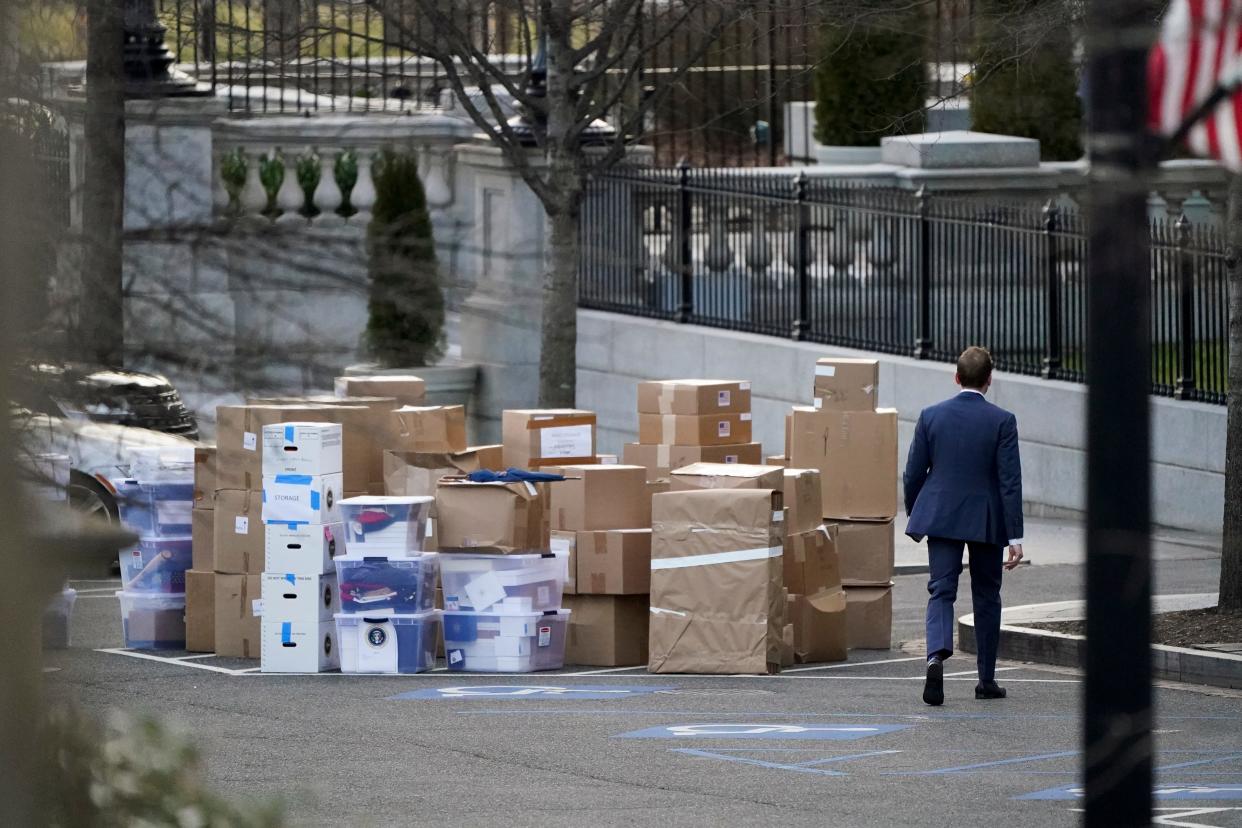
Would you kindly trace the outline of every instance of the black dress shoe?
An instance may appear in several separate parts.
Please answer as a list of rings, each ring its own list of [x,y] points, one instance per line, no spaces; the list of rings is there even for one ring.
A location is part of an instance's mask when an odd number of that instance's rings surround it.
[[[978,684],[975,689],[975,697],[977,700],[1006,698],[1007,693],[1006,689],[1000,686],[994,681]]]
[[[934,658],[928,661],[926,673],[926,679],[923,694],[923,701],[927,704],[933,706],[940,706],[944,703],[943,680],[943,664],[940,658]]]

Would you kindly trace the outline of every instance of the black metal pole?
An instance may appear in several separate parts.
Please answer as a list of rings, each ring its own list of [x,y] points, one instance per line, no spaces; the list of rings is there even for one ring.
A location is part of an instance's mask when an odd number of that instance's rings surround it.
[[[1059,214],[1057,208],[1050,200],[1044,209],[1044,226],[1046,261],[1046,285],[1045,354],[1041,374],[1045,379],[1056,379],[1059,375],[1062,363],[1061,302],[1061,287],[1059,275],[1059,264],[1057,235]]]
[[[1150,274],[1146,168],[1150,156],[1144,135],[1148,6],[1140,0],[1090,0],[1087,10],[1088,146],[1090,169],[1088,215],[1090,231],[1087,372],[1088,392],[1087,553],[1087,648],[1084,713],[1085,826],[1149,825],[1152,814],[1152,730],[1149,412],[1151,379]]]
[[[921,186],[915,195],[918,210],[920,246],[919,251],[918,316],[918,330],[913,356],[919,359],[929,359],[932,351],[931,322],[931,229],[929,196],[925,187]]]
[[[670,241],[675,241],[679,244],[678,257],[680,284],[680,298],[677,315],[677,321],[683,323],[689,322],[693,312],[692,257],[692,208],[689,187],[690,164],[683,158],[677,165],[678,177],[678,198],[677,235]]]
[[[809,225],[807,211],[807,192],[808,180],[805,172],[799,172],[794,181],[795,209],[795,268],[798,288],[797,305],[797,317],[793,325],[792,338],[798,341],[804,340],[810,327],[809,312],[809,266],[808,241]]]
[[[1194,259],[1190,248],[1191,236],[1190,223],[1184,212],[1176,222],[1177,259],[1179,290],[1178,350],[1179,354],[1179,373],[1174,390],[1175,399],[1194,399],[1196,388],[1195,370]]]

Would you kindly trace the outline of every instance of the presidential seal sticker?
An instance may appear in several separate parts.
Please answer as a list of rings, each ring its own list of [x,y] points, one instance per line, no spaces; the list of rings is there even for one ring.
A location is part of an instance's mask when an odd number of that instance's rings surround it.
[[[383,626],[373,626],[368,628],[366,635],[366,640],[369,646],[377,649],[382,647],[386,644],[387,638],[387,633]]]

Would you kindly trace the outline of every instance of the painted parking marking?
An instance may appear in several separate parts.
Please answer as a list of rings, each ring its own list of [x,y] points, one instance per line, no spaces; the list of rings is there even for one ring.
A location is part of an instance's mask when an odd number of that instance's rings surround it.
[[[1079,756],[1078,750],[1056,752],[1009,758],[995,761],[943,768],[925,771],[905,772],[900,772],[900,775],[934,775],[968,773],[986,768],[1041,761],[1052,759]],[[895,775],[897,772],[889,772]]]
[[[782,669],[782,673],[788,673],[860,667],[917,661],[925,661],[924,657],[920,656],[899,658],[871,661],[835,663]]]
[[[1242,753],[1234,753],[1234,754],[1211,758],[1207,759],[1197,760],[1162,766],[1155,769],[1157,772],[1181,769],[1191,767],[1237,760],[1242,758]]]
[[[1242,800],[1242,785],[1224,785],[1190,782],[1160,784],[1153,787],[1153,797],[1162,800]],[[1078,784],[1071,784],[1052,788],[1017,797],[1018,800],[1077,800],[1084,796],[1084,788]]]
[[[684,755],[761,767],[769,769],[828,776],[848,776],[845,772],[824,768],[823,765],[842,763],[878,756],[901,753],[897,750],[883,750],[840,756],[821,757],[802,762],[780,762],[765,760],[739,754],[743,752],[753,754],[772,754],[780,749],[726,749],[708,750],[696,748],[674,748],[670,751]]]
[[[617,735],[621,738],[717,739],[775,740],[855,740],[910,728],[909,724],[849,724],[779,723],[690,723],[647,728]]]
[[[605,685],[584,685],[570,686],[548,685],[467,685],[435,688],[412,691],[392,696],[390,700],[447,699],[480,699],[495,700],[499,699],[520,700],[553,698],[583,700],[599,700],[624,698],[677,689],[672,687]]]

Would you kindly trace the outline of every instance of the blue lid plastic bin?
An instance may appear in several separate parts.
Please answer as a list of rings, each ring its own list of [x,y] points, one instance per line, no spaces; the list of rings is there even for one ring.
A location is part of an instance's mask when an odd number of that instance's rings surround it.
[[[445,611],[443,615],[446,660],[449,671],[468,672],[509,672],[520,673],[563,668],[570,610],[560,609],[546,612],[514,613],[478,613]]]
[[[119,558],[120,571],[124,591],[147,593],[185,593],[185,573],[192,565],[192,538],[159,538],[147,537],[140,539],[138,544],[121,551]]]
[[[170,650],[184,650],[186,642],[185,621],[185,594],[138,593],[119,591],[115,594],[120,600],[125,647],[133,649]]]
[[[345,673],[410,674],[424,672],[435,666],[441,619],[439,611],[433,611],[419,614],[359,615],[339,614],[335,615],[340,651],[340,670]]]
[[[355,554],[351,553],[334,559],[341,599],[340,606],[343,613],[378,613],[384,611],[391,613],[412,614],[425,612],[434,608],[435,589],[440,559],[436,553],[426,553],[411,558]]]
[[[510,555],[459,553],[440,553],[442,585],[445,610],[481,612],[491,610],[509,611],[516,601],[524,611],[542,611],[560,608],[567,575],[568,555],[548,553]],[[498,607],[503,602],[508,606]]]

